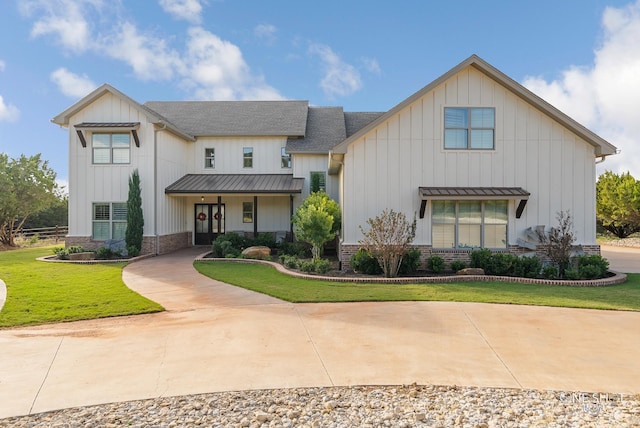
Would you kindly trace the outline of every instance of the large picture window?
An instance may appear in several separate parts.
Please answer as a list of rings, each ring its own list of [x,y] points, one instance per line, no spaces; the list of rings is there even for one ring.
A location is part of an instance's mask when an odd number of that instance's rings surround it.
[[[486,150],[494,149],[495,119],[495,108],[444,108],[444,148],[461,150],[472,149]]]
[[[98,241],[112,239],[125,239],[127,212],[127,203],[93,203],[93,216],[92,235],[93,239]]]
[[[437,248],[507,248],[508,201],[503,200],[493,201],[432,201],[432,247]]]
[[[130,164],[130,149],[131,143],[130,133],[92,133],[93,164]]]

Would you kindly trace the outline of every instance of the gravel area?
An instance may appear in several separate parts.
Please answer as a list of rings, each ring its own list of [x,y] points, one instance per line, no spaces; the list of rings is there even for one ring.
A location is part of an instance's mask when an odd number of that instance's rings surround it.
[[[601,242],[602,245],[616,246],[631,247],[640,247],[640,238],[638,237],[634,237],[632,238],[628,238],[612,240],[604,241]]]
[[[218,427],[448,427],[635,427],[640,426],[640,396],[512,389],[445,386],[409,386],[307,388],[230,392],[152,399],[62,410],[14,418],[0,419],[0,427],[191,427],[195,426]]]

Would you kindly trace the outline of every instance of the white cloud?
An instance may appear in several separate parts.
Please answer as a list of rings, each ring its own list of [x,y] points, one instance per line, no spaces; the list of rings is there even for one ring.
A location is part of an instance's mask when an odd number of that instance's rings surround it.
[[[595,50],[594,63],[587,67],[572,66],[557,79],[549,82],[539,77],[527,77],[522,84],[603,137],[623,151],[620,155],[610,157],[599,167],[599,171],[610,169],[616,172],[630,171],[635,178],[640,178],[640,146],[638,136],[640,132],[640,121],[637,116],[640,108],[640,44],[640,0],[620,8],[608,7],[602,16],[602,42]]]
[[[63,67],[51,73],[50,77],[51,81],[55,83],[64,95],[75,98],[79,98],[86,95],[98,86],[84,74],[81,76],[73,73]]]
[[[267,44],[272,44],[276,41],[276,37],[277,29],[274,25],[268,24],[259,24],[254,29],[254,35],[260,39]]]
[[[169,48],[163,39],[149,35],[139,33],[137,27],[129,22],[124,22],[113,34],[102,39],[100,44],[104,46],[107,53],[113,58],[121,60],[130,65],[137,77],[143,80],[167,80],[173,78],[175,73],[180,71],[182,64],[177,52]]]
[[[168,13],[177,19],[182,19],[194,24],[199,24],[201,21],[202,5],[199,0],[159,0],[160,6]]]
[[[360,74],[356,68],[349,64],[342,61],[338,55],[328,46],[321,44],[313,44],[308,48],[311,54],[320,58],[325,73],[320,85],[327,96],[331,97],[335,95],[344,96],[349,95],[362,88],[362,83]]]
[[[13,122],[17,121],[19,117],[20,113],[18,108],[10,104],[5,104],[3,97],[0,94],[0,121]]]
[[[262,77],[257,77],[252,75],[249,67],[244,60],[241,50],[235,45],[201,28],[190,28],[189,37],[185,62],[186,66],[184,78],[187,84],[195,88],[196,96],[201,99],[218,100],[253,99],[281,99],[282,97],[275,89],[265,83]]]
[[[372,73],[379,75],[381,74],[381,69],[378,62],[375,58],[361,58],[361,61],[363,65],[364,69]]]
[[[34,22],[31,32],[32,37],[53,35],[64,48],[76,53],[81,53],[91,48],[91,41],[90,26],[85,16],[87,5],[96,8],[100,8],[103,0],[22,0],[19,4],[20,11],[25,15],[30,17],[36,13],[42,12],[41,16]]]

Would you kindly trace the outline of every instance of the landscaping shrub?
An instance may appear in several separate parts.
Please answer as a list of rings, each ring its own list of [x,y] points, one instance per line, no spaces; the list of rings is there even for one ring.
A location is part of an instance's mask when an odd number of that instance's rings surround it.
[[[565,279],[572,280],[577,280],[581,279],[581,275],[579,270],[575,268],[570,268],[566,270],[565,271]]]
[[[361,248],[350,258],[350,266],[357,272],[364,274],[374,275],[378,275],[382,273],[382,269],[380,265],[376,259],[370,255],[368,251],[362,248]]]
[[[486,272],[489,266],[492,254],[492,252],[488,249],[482,249],[480,250],[475,250],[470,253],[471,265],[472,268],[482,268]]]
[[[432,271],[432,272],[437,274],[443,272],[445,267],[445,260],[441,257],[437,255],[431,255],[427,260],[427,268]]]
[[[140,250],[135,246],[127,246],[127,252],[128,256],[132,257],[136,257],[139,256]]]
[[[300,262],[299,269],[304,272],[307,273],[311,273],[315,271],[315,264],[313,260],[304,260]]]
[[[273,249],[277,247],[276,241],[274,235],[270,233],[262,233],[257,235],[253,241],[252,245],[259,246],[265,246],[270,248]]]
[[[523,256],[518,258],[515,267],[514,276],[524,277],[529,278],[536,278],[540,274],[542,267],[542,262],[539,257],[535,256],[530,257],[528,256]]]
[[[280,254],[295,256],[301,258],[310,257],[311,255],[310,249],[309,245],[301,242],[284,242],[280,244],[279,253]]]
[[[280,255],[280,261],[282,265],[290,269],[296,269],[299,267],[300,261],[297,256],[283,255]]]
[[[314,269],[317,273],[324,274],[328,273],[332,268],[332,264],[329,260],[323,259],[318,259],[320,260],[315,260],[315,267]]]
[[[488,264],[485,269],[485,273],[489,275],[508,276],[515,276],[515,268],[517,263],[518,257],[509,253],[495,253],[490,256]]]
[[[251,242],[243,236],[232,232],[223,235],[219,235],[212,244],[212,255],[215,257],[238,257],[241,253]]]
[[[450,263],[450,267],[451,269],[454,273],[466,268],[466,263],[462,261],[458,260],[455,260]]]
[[[105,260],[110,259],[116,255],[109,247],[101,247],[96,250],[96,258],[101,260]]]
[[[578,270],[580,273],[580,277],[584,279],[595,279],[605,277],[609,269],[609,264],[608,260],[598,255],[585,255],[583,256],[579,256],[577,260]]]
[[[542,276],[547,279],[557,279],[558,277],[558,267],[554,265],[549,264],[549,265],[544,266],[542,270]]]
[[[69,258],[69,254],[85,252],[84,248],[83,247],[78,245],[79,246],[70,246],[65,248],[57,247],[53,249],[54,254],[61,260],[68,260]]]
[[[399,270],[399,274],[414,274],[418,270],[420,263],[420,258],[421,254],[419,250],[411,247],[403,257]]]

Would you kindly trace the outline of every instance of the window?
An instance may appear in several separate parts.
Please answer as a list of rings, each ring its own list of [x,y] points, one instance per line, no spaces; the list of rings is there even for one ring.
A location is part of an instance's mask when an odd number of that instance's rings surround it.
[[[93,203],[93,228],[92,235],[94,240],[125,239],[125,234],[127,222],[127,203]]]
[[[286,153],[286,148],[282,146],[281,151],[281,167],[284,168],[291,168],[291,154]]]
[[[253,221],[253,202],[243,202],[243,223],[252,223]]]
[[[310,192],[316,192],[321,190],[326,192],[326,177],[325,172],[319,171],[321,172],[310,172]]]
[[[494,149],[495,108],[444,108],[445,127],[444,136],[444,149]]]
[[[253,166],[253,148],[249,147],[245,147],[244,149],[243,147],[243,167],[246,168],[252,168]]]
[[[93,164],[130,164],[130,133],[92,133]]]
[[[437,248],[506,248],[507,244],[508,201],[502,200],[498,201],[432,201],[432,247]]]
[[[205,148],[205,168],[215,168],[215,149],[213,148]]]

